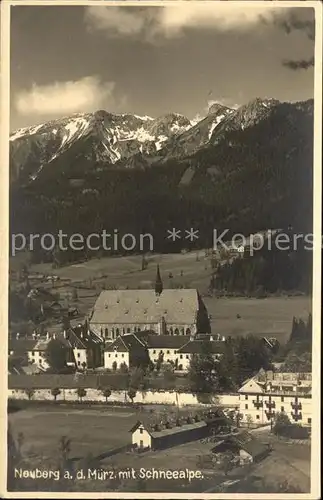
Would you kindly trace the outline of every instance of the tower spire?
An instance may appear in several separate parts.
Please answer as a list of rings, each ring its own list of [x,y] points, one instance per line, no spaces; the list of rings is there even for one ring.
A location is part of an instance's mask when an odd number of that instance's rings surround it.
[[[163,289],[163,284],[161,279],[159,265],[157,265],[157,269],[155,285],[155,291],[156,295],[160,295],[162,293]]]

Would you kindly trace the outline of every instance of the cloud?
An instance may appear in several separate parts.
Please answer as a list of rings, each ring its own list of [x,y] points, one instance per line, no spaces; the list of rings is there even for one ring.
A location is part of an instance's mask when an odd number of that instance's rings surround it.
[[[286,19],[278,20],[277,23],[285,32],[287,34],[289,34],[296,30],[304,32],[308,39],[315,41],[315,18],[309,19],[301,19],[294,13],[291,11]]]
[[[96,30],[110,30],[118,33],[121,35],[130,36],[139,33],[144,30],[147,20],[146,15],[139,14],[139,9],[134,9],[115,7],[92,7],[86,7],[85,18],[89,29]]]
[[[236,30],[242,31],[252,29],[257,25],[265,22],[269,23],[285,15],[288,9],[276,8],[272,7],[234,6],[228,4],[202,3],[195,3],[189,4],[171,5],[163,7],[150,7],[144,8],[138,7],[92,6],[85,9],[85,22],[90,30],[106,31],[110,35],[128,36],[143,35],[146,40],[152,41],[159,36],[169,38],[180,36],[185,29],[204,28],[214,28],[221,31]]]
[[[300,31],[304,33],[307,38],[311,41],[315,41],[315,19],[311,16],[312,18],[305,19],[301,19],[291,11],[288,17],[284,20],[280,20],[277,24],[288,35],[296,31]],[[287,68],[294,71],[302,70],[306,70],[314,66],[314,57],[311,57],[307,59],[291,60],[283,60],[281,64]]]
[[[114,82],[101,82],[100,79],[94,76],[88,76],[76,81],[57,82],[46,85],[40,85],[34,84],[30,89],[21,91],[17,94],[14,102],[16,110],[22,115],[51,115],[55,116],[69,114],[79,112],[93,111],[102,107],[110,101],[114,101],[114,92],[115,86]]]
[[[283,62],[283,66],[287,67],[289,69],[296,71],[302,69],[306,70],[314,66],[314,57],[311,58],[306,60],[307,59],[299,60],[284,60]]]

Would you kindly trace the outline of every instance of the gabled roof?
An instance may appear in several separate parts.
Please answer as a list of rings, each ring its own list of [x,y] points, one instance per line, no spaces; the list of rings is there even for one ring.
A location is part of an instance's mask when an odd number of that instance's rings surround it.
[[[149,335],[147,338],[147,346],[149,349],[168,348],[175,349],[179,349],[189,342],[191,336],[187,335],[180,335],[176,336],[168,335]]]
[[[120,352],[129,352],[135,349],[145,349],[145,344],[134,334],[129,334],[120,336],[114,341],[106,346],[105,349],[106,352],[111,352],[115,351]]]
[[[96,302],[90,324],[120,324],[135,323],[140,324],[155,323],[161,321],[163,317],[167,323],[188,324],[195,323],[196,319],[196,315],[199,307],[198,295],[196,289],[164,289],[160,295],[156,295],[155,290],[137,290],[105,290],[101,292]]]
[[[81,339],[76,333],[73,329],[69,329],[67,333],[67,337],[70,344],[73,349],[86,349],[87,347],[85,339]]]
[[[264,388],[262,383],[258,383],[260,382],[254,377],[253,377],[246,380],[238,391],[240,393],[244,393],[248,392],[255,393],[259,393],[259,394],[264,392]]]
[[[20,339],[12,338],[14,339],[9,339],[9,352],[14,351],[12,352],[20,354],[22,353],[26,353],[35,350],[34,348],[37,344],[37,340],[36,339],[24,338],[18,338]]]
[[[246,431],[244,431],[239,434],[230,436],[229,440],[252,456],[253,458],[257,458],[259,456],[265,454],[269,450],[267,445],[263,444],[256,438]]]
[[[223,341],[195,340],[191,340],[181,348],[178,351],[178,353],[182,353],[199,354],[206,352],[212,354],[221,354],[223,351]]]

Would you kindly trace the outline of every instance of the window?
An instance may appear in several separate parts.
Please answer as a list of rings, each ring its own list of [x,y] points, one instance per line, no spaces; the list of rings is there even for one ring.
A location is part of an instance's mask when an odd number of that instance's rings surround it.
[[[108,335],[108,328],[105,328],[105,337],[109,336]]]
[[[256,415],[256,419],[259,420],[260,418],[260,416],[258,415]]]
[[[189,355],[186,355],[186,359],[189,359]]]
[[[80,361],[78,361],[77,364],[80,365]]]
[[[33,350],[32,352],[32,356],[35,356],[35,352]]]
[[[284,396],[281,397],[281,402],[284,402]]]
[[[118,356],[118,354],[115,354],[116,359]]]
[[[248,408],[248,404],[245,404],[245,408],[247,411]]]
[[[182,353],[181,355],[180,353],[180,359],[184,358],[183,357]]]
[[[111,354],[109,352],[108,357],[111,357]]]
[[[170,354],[170,351],[168,349],[166,353],[169,354]]]
[[[80,353],[77,353],[77,357],[80,358]]]
[[[143,430],[144,429],[140,428],[140,434],[143,434]]]
[[[121,354],[121,357],[124,358],[124,354]]]
[[[311,418],[308,418],[307,421],[308,424],[311,424]]]
[[[284,406],[281,406],[281,412],[284,412]]]
[[[130,328],[127,328],[127,333],[130,333],[131,332]]]
[[[156,352],[156,350],[153,350],[153,354],[157,353]]]
[[[248,395],[245,395],[245,400],[248,400]]]

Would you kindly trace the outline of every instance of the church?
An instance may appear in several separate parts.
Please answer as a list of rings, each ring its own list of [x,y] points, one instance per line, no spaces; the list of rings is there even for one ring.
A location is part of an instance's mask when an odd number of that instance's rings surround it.
[[[103,338],[111,341],[121,335],[143,331],[152,331],[160,335],[189,335],[193,336],[199,333],[210,333],[210,326],[206,308],[197,290],[193,289],[164,289],[158,266],[154,289],[140,290],[105,290],[101,292],[95,304],[90,317],[90,330]]]

